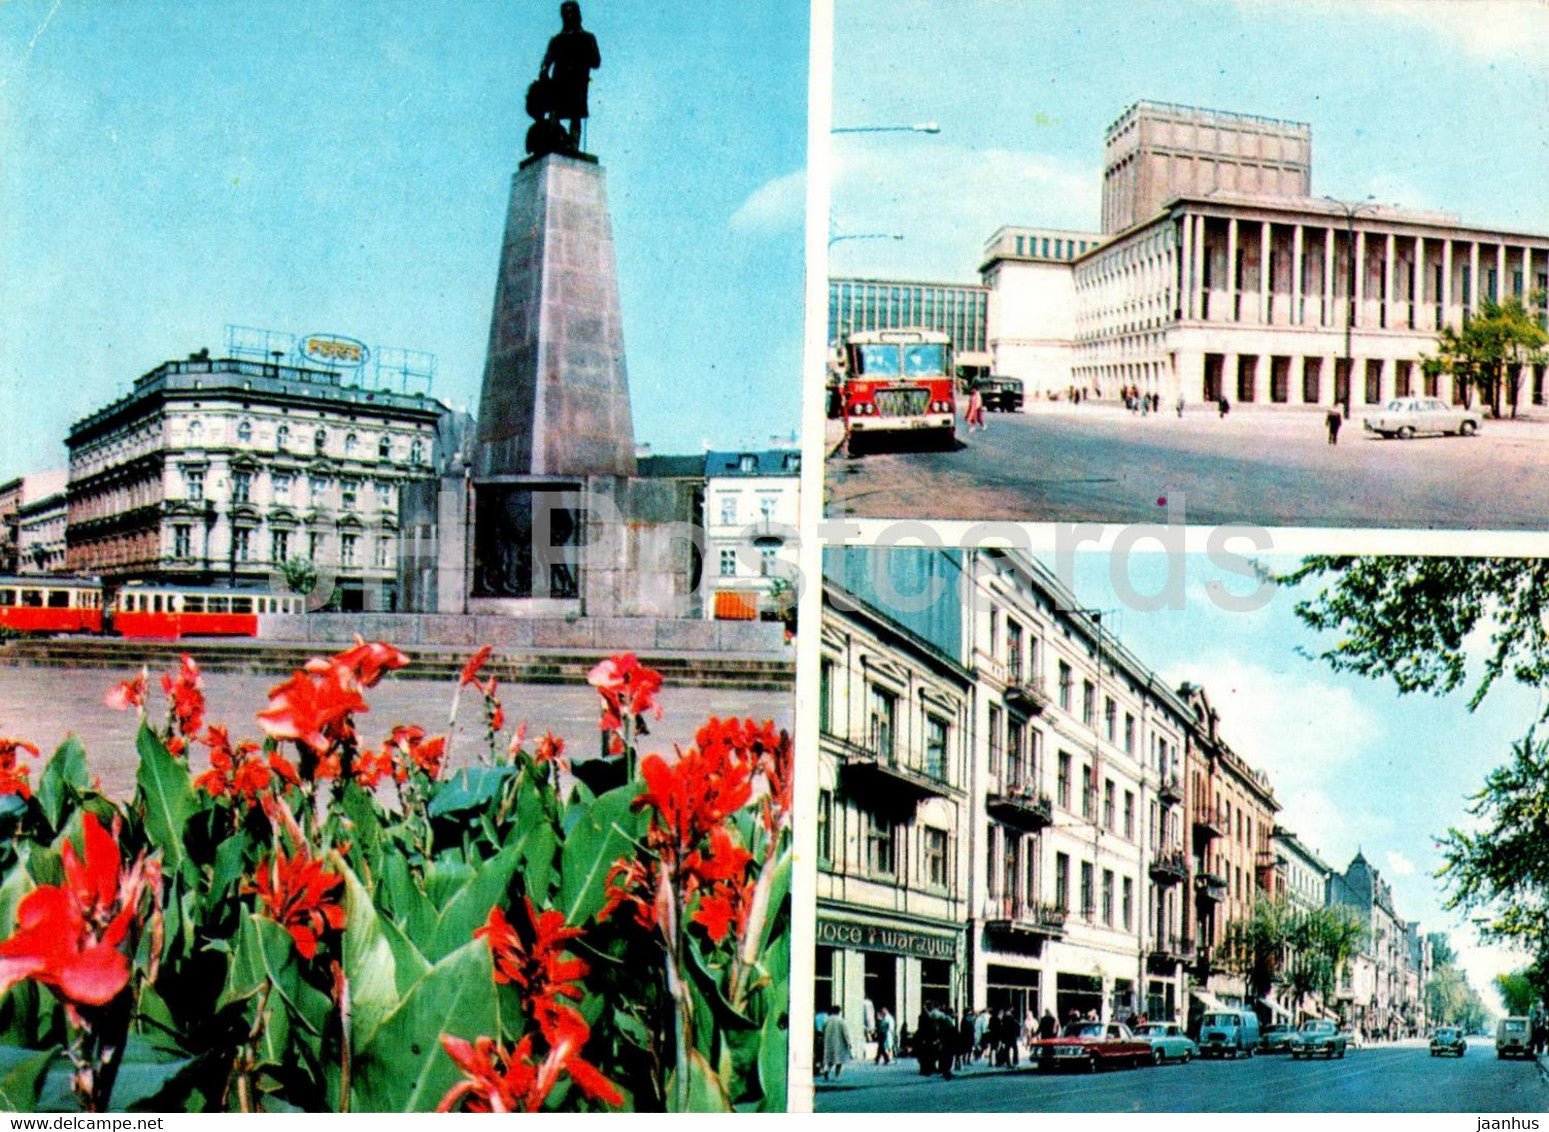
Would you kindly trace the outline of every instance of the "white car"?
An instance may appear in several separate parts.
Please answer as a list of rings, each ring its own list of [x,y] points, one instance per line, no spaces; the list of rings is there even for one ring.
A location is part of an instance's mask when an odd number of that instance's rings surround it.
[[[1478,412],[1456,406],[1451,406],[1436,398],[1405,397],[1391,400],[1374,413],[1364,418],[1363,427],[1368,431],[1387,437],[1411,438],[1420,433],[1456,433],[1461,436],[1471,436],[1479,430],[1482,424],[1482,416]]]

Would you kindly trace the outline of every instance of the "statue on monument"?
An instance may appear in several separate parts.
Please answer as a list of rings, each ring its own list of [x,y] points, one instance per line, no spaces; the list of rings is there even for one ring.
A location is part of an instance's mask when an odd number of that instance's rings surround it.
[[[576,0],[565,0],[560,7],[562,30],[551,39],[540,67],[538,78],[527,90],[526,110],[534,120],[525,140],[528,153],[535,158],[551,153],[580,155],[582,123],[589,115],[587,98],[591,71],[600,67],[600,56],[595,37],[583,28],[580,7]]]

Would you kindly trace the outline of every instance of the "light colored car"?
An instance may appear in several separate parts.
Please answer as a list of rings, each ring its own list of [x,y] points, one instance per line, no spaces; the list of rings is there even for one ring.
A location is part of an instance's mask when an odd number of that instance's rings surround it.
[[[1142,1025],[1134,1032],[1137,1038],[1151,1044],[1153,1064],[1159,1064],[1169,1059],[1186,1063],[1198,1055],[1198,1047],[1176,1023],[1153,1022]]]
[[[1455,433],[1461,436],[1471,436],[1478,432],[1482,424],[1482,415],[1474,410],[1449,405],[1437,398],[1405,397],[1391,400],[1362,420],[1365,430],[1384,436],[1408,439],[1420,433],[1444,434]]]
[[[1496,1049],[1497,1057],[1503,1059],[1510,1056],[1532,1058],[1531,1027],[1530,1020],[1524,1016],[1510,1016],[1499,1020],[1496,1035]]]
[[[1344,1057],[1349,1043],[1349,1036],[1332,1021],[1324,1020],[1312,1020],[1303,1024],[1291,1041],[1290,1053],[1293,1060],[1323,1056],[1330,1059]]]

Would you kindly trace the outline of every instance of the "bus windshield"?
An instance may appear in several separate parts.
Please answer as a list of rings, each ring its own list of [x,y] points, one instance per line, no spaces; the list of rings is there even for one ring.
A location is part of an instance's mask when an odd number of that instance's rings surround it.
[[[861,344],[856,347],[857,372],[861,375],[877,374],[895,376],[900,372],[900,347],[896,344]]]
[[[939,343],[929,344],[911,345],[905,348],[903,370],[905,377],[943,376],[946,370],[946,345]]]

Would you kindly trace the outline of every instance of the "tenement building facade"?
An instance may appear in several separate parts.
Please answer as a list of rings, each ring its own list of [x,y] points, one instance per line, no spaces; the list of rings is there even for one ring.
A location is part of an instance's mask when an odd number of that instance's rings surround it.
[[[212,359],[202,352],[182,361],[170,361],[137,379],[129,395],[74,424],[67,437],[69,461],[67,560],[69,571],[117,580],[138,579],[247,587],[274,585],[284,565],[299,560],[332,577],[343,608],[391,609],[396,606],[398,503],[402,484],[429,476],[440,424],[449,412],[440,402],[421,394],[405,394],[347,384],[333,371],[234,359]]]
[[[1129,108],[1107,132],[1101,239],[1068,263],[1068,286],[1051,272],[1013,271],[1005,232],[990,240],[980,272],[991,287],[989,339],[996,371],[1024,378],[1029,396],[1064,396],[1071,387],[1110,399],[1126,386],[1157,395],[1169,406],[1219,400],[1274,405],[1366,406],[1408,394],[1461,402],[1469,395],[1443,375],[1425,375],[1422,358],[1434,352],[1439,328],[1460,325],[1485,299],[1528,298],[1549,285],[1549,236],[1468,223],[1454,215],[1367,202],[1342,202],[1313,195],[1308,124],[1142,101]],[[1509,376],[1532,403],[1544,403],[1545,366],[1522,362]]]

